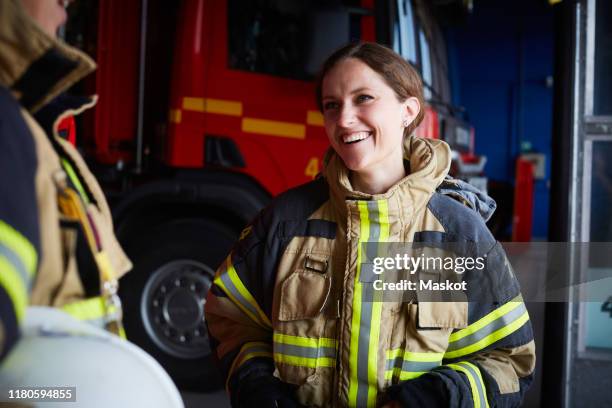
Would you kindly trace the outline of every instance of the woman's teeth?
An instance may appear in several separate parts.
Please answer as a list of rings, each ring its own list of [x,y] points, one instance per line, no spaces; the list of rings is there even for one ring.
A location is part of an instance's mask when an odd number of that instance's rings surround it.
[[[366,139],[369,135],[370,137],[370,132],[355,132],[357,133],[353,133],[346,135],[343,136],[343,142],[346,143],[353,143]]]

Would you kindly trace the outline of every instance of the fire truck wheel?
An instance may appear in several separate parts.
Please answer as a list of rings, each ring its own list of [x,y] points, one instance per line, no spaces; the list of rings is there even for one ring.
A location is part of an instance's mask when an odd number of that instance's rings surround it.
[[[124,307],[124,322],[128,338],[155,357],[168,372],[180,388],[195,390],[211,390],[222,386],[220,375],[213,363],[204,316],[204,309],[207,292],[211,285],[215,270],[229,252],[231,246],[237,237],[231,229],[215,221],[199,219],[173,221],[136,234],[124,245],[134,264],[134,269],[120,280],[120,294]]]

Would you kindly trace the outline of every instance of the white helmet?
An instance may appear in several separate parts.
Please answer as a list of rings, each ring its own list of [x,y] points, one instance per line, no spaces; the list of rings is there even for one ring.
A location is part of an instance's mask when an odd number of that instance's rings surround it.
[[[27,309],[25,321],[22,327],[22,337],[0,366],[0,399],[8,396],[8,390],[20,387],[76,387],[76,402],[68,405],[88,407],[135,407],[139,406],[167,408],[183,407],[183,403],[177,388],[162,367],[149,355],[133,344],[107,332],[80,321],[57,309],[41,307],[31,307]],[[66,407],[66,402],[40,402],[38,406],[51,406]],[[4,402],[28,402],[8,399]]]

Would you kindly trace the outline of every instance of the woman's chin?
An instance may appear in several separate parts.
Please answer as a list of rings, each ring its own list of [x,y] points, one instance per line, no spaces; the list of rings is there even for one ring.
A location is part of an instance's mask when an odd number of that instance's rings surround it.
[[[353,157],[349,158],[343,158],[343,161],[346,167],[351,171],[359,173],[359,172],[364,170],[367,168],[368,162],[367,158],[363,157],[355,158],[357,157]]]

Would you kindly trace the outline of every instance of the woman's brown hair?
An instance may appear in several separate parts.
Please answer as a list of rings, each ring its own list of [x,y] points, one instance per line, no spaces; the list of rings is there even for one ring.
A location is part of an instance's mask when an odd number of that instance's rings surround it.
[[[404,131],[405,137],[411,134],[424,119],[424,107],[423,86],[421,78],[414,68],[399,55],[392,50],[380,44],[367,42],[349,44],[335,51],[324,63],[316,81],[316,100],[319,110],[323,112],[322,101],[322,82],[327,73],[338,63],[349,58],[354,58],[360,60],[381,76],[388,85],[395,93],[400,103],[411,97],[416,97],[420,105],[420,110],[416,118]]]

